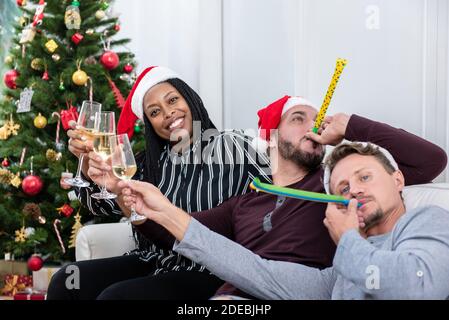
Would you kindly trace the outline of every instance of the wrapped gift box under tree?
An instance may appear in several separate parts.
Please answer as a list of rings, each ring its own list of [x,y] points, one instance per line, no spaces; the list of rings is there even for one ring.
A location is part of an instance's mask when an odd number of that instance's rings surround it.
[[[29,275],[29,271],[27,266],[27,262],[23,261],[18,261],[10,260],[6,261],[4,260],[0,260],[0,288],[3,288],[5,284],[5,279],[7,275]]]
[[[32,288],[33,282],[32,276],[24,275],[14,275],[10,274],[5,277],[5,283],[2,289],[0,290],[0,294],[4,296],[9,296],[11,297],[15,295],[15,294],[28,288]]]
[[[37,291],[33,290],[29,290],[25,291],[22,291],[15,294],[13,300],[46,300],[46,292]]]

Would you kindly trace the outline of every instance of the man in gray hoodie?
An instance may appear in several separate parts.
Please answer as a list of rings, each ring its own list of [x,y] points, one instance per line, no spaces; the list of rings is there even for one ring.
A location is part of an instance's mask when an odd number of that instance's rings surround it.
[[[295,263],[264,259],[236,243],[210,230],[182,211],[162,210],[152,192],[144,185],[134,181],[123,183],[126,205],[131,206],[140,201],[141,213],[164,227],[176,237],[175,250],[185,256],[205,266],[214,274],[253,296],[263,299],[449,299],[449,273],[447,269],[449,262],[449,212],[436,206],[422,207],[407,211],[402,200],[401,192],[404,186],[404,177],[392,158],[386,151],[371,144],[352,143],[337,146],[326,162],[325,187],[332,193],[351,199],[348,208],[329,203],[324,223],[337,247],[332,267],[322,270]]]

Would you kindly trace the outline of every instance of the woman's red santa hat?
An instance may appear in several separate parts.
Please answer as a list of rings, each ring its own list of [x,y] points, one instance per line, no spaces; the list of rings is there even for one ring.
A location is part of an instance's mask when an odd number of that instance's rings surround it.
[[[278,128],[282,117],[288,110],[295,106],[301,105],[310,106],[316,108],[311,102],[302,97],[292,97],[287,95],[282,98],[272,103],[266,107],[257,112],[259,118],[258,125],[259,132],[258,136],[253,139],[252,144],[255,150],[261,153],[266,153],[268,148],[268,143],[270,140],[270,131]]]
[[[180,77],[175,72],[165,67],[158,66],[154,66],[145,69],[138,77],[127,99],[120,115],[117,128],[118,134],[127,133],[130,139],[134,133],[134,126],[137,119],[144,120],[143,104],[144,96],[149,89],[158,84],[167,80]]]

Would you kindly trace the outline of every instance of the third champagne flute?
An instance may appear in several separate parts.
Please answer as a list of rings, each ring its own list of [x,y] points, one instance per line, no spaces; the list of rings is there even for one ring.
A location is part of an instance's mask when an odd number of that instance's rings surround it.
[[[94,152],[102,158],[102,160],[106,162],[111,154],[110,137],[115,135],[115,116],[114,112],[100,112],[95,115],[95,131],[94,140],[93,144]],[[106,174],[103,172],[103,183],[101,189],[99,193],[92,194],[91,197],[95,199],[113,199],[118,196],[107,191],[105,183]]]
[[[122,180],[130,180],[134,176],[137,171],[137,168],[132,148],[128,138],[128,134],[123,134],[110,137],[110,145],[112,153],[111,158],[112,167],[114,175],[118,178]],[[131,208],[130,222],[145,220],[147,217],[137,214],[134,208]]]

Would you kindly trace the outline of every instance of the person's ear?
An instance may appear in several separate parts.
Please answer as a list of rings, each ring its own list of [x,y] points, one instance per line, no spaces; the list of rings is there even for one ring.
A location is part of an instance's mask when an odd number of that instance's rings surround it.
[[[401,192],[403,189],[405,185],[405,179],[401,171],[400,170],[396,170],[392,175],[393,175],[394,181],[399,192]]]

